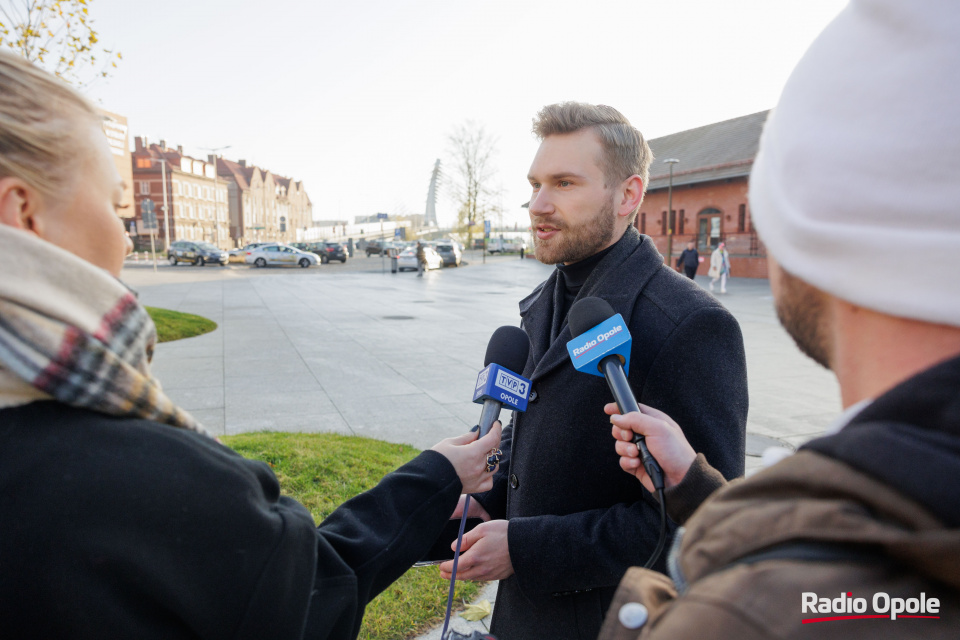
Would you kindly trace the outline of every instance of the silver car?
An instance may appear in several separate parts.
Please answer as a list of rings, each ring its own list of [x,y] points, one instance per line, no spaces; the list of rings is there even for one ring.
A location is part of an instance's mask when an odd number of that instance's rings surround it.
[[[271,243],[257,247],[252,251],[248,252],[245,257],[245,263],[260,267],[276,265],[283,266],[298,266],[305,268],[322,263],[318,254],[305,251],[280,243]]]

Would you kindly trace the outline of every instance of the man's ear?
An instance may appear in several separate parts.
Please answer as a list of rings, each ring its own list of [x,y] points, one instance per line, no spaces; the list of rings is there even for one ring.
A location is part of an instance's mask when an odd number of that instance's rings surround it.
[[[41,195],[32,187],[19,178],[13,177],[0,178],[0,223],[32,232],[42,237],[42,227],[38,214],[41,209]]]
[[[622,193],[622,198],[618,208],[618,216],[627,217],[637,210],[643,198],[643,180],[637,175],[632,175],[623,182],[621,187]]]

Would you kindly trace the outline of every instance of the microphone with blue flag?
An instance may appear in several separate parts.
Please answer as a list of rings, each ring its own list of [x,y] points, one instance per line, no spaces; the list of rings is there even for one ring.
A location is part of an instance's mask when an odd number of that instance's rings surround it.
[[[571,331],[576,337],[567,343],[567,349],[575,368],[579,371],[605,378],[621,413],[640,412],[639,406],[629,385],[626,375],[629,369],[629,360],[632,340],[622,315],[616,314],[607,301],[594,297],[586,297],[575,302],[568,313],[568,323]],[[656,489],[663,489],[663,476],[659,465],[649,451],[642,435],[636,433],[634,440],[640,452],[642,462]]]
[[[621,414],[641,412],[625,373],[628,369],[631,346],[631,337],[624,320],[620,314],[616,314],[608,302],[597,297],[586,297],[575,302],[568,313],[568,326],[575,337],[567,343],[568,352],[575,368],[579,371],[605,378]],[[666,537],[666,519],[663,472],[646,445],[644,436],[635,433],[633,440],[638,449],[642,463],[658,495],[660,511],[660,531],[657,545],[644,567],[651,568],[664,548]]]

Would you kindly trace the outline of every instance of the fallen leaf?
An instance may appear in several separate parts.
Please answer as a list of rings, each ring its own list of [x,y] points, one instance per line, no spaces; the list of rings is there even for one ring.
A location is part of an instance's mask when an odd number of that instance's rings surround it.
[[[491,603],[487,600],[482,600],[474,604],[467,605],[465,609],[460,615],[463,618],[470,621],[478,621],[490,615],[492,610]]]

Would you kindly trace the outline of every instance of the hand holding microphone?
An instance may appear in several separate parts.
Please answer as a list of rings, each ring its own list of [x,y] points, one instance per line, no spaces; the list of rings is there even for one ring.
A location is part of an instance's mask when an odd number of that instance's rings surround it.
[[[501,424],[497,420],[484,436],[478,437],[478,433],[472,432],[443,440],[430,448],[446,457],[454,467],[463,485],[463,492],[468,494],[488,491],[493,486],[493,472],[497,464],[489,465],[491,450],[498,450],[501,434]]]
[[[617,441],[615,448],[620,457],[620,466],[626,472],[636,476],[647,490],[654,492],[654,487],[640,460],[639,451],[633,440],[636,434],[644,435],[648,448],[663,470],[666,488],[672,487],[680,483],[695,460],[696,454],[677,423],[665,413],[645,405],[640,405],[642,413],[632,412],[621,416],[616,403],[609,403],[604,408],[605,413],[611,416],[612,434]]]

